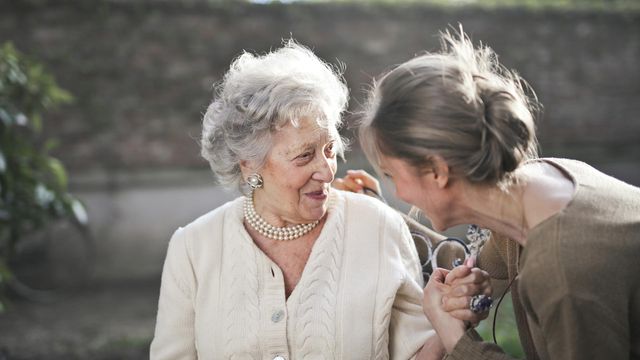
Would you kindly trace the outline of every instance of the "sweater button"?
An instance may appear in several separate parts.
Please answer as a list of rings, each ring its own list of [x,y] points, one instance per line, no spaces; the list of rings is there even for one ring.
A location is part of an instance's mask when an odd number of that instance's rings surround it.
[[[274,360],[284,360],[286,359],[282,356],[277,356],[272,359]]]
[[[272,322],[277,323],[282,320],[282,319],[284,316],[284,311],[282,310],[280,310],[273,313],[271,318],[272,320]],[[285,360],[281,357],[277,357],[279,358],[283,360]],[[274,360],[276,359],[275,357]]]

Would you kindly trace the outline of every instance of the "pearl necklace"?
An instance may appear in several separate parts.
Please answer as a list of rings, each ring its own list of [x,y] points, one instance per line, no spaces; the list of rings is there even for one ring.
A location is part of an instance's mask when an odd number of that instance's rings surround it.
[[[248,224],[262,235],[271,239],[284,241],[285,240],[292,240],[300,237],[308,233],[318,225],[319,220],[305,224],[299,224],[289,227],[276,227],[268,223],[256,212],[253,201],[253,192],[244,200],[244,216]]]

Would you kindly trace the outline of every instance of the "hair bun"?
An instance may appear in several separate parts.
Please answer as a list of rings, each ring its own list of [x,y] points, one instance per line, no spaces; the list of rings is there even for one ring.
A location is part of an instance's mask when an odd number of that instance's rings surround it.
[[[535,156],[536,150],[535,130],[531,113],[518,93],[509,91],[508,84],[495,84],[483,77],[477,83],[477,93],[480,110],[478,114],[481,137],[480,148],[472,160],[473,165],[470,169],[468,175],[471,180],[478,181],[500,181],[517,168],[522,162],[531,157]]]
[[[524,160],[536,156],[537,146],[535,135],[534,116],[537,105],[534,93],[518,75],[500,65],[493,50],[483,45],[476,48],[460,28],[460,33],[453,34],[448,31],[441,34],[442,48],[440,52],[424,54],[399,65],[375,83],[360,125],[360,137],[365,153],[375,165],[382,154],[406,160],[417,169],[428,169],[432,167],[434,155],[443,158],[454,174],[471,182],[502,184]]]

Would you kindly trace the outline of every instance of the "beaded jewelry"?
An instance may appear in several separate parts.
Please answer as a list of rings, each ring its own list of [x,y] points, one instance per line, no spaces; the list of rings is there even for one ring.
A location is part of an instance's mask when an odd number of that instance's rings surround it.
[[[257,189],[263,187],[263,178],[258,174],[252,174],[247,178],[247,182],[251,189],[251,190],[244,202],[244,216],[249,226],[264,236],[271,239],[283,241],[296,239],[308,233],[318,225],[319,220],[310,223],[291,226],[279,227],[275,227],[264,220],[255,210],[253,199],[253,192]]]

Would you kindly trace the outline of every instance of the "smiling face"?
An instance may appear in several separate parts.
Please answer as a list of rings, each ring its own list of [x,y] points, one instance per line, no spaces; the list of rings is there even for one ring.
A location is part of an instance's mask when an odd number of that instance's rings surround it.
[[[443,164],[437,165],[431,170],[420,171],[402,159],[381,155],[379,165],[385,176],[394,183],[396,197],[421,209],[424,214],[431,222],[434,229],[438,231],[444,231],[449,227],[454,225],[453,214],[453,204],[454,194],[447,171],[441,168]]]
[[[257,211],[266,221],[275,226],[283,226],[291,224],[308,223],[320,219],[326,214],[328,197],[337,167],[336,159],[335,144],[338,134],[335,129],[323,129],[312,119],[301,119],[297,128],[290,124],[272,134],[273,145],[267,156],[264,166],[257,171],[262,175],[264,182],[263,188],[254,191],[254,201]],[[243,167],[245,178],[252,171]]]

